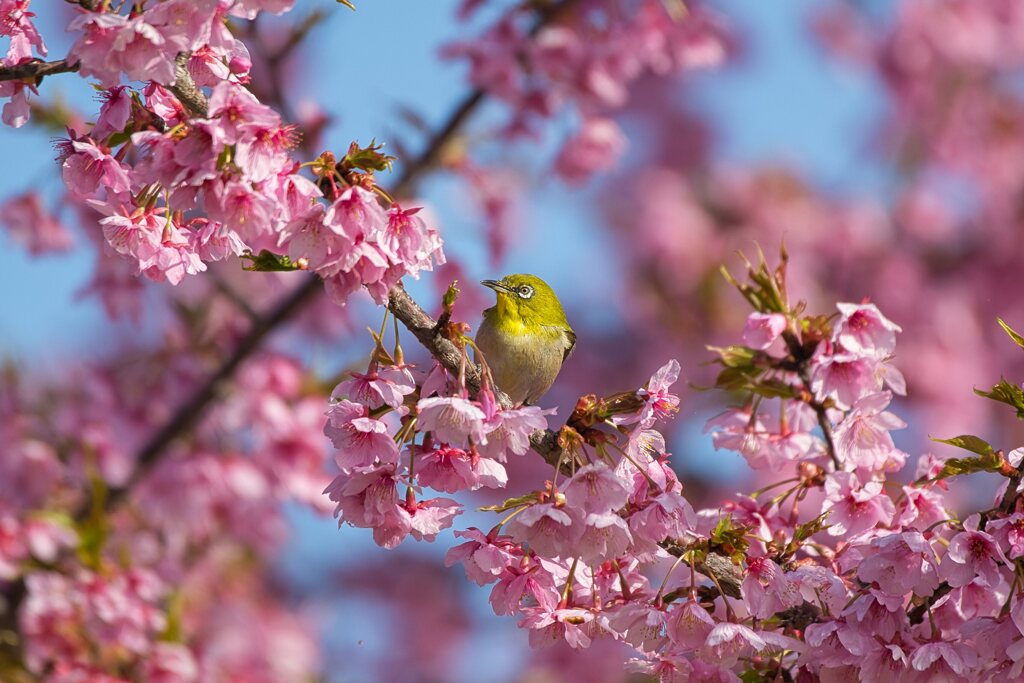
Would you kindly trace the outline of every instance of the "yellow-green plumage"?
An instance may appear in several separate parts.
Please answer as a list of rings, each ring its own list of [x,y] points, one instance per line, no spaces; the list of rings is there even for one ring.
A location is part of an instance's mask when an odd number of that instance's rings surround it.
[[[563,363],[575,345],[576,337],[566,318],[558,298],[547,284],[538,277],[526,274],[507,275],[500,281],[485,280],[481,283],[495,290],[497,297],[496,305],[483,311],[483,320],[476,336],[476,342],[490,368],[497,386],[509,396],[515,404],[534,404],[552,385]]]

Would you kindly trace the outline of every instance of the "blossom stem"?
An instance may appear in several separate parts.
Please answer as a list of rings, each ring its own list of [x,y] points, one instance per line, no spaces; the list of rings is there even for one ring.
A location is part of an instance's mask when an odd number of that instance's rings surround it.
[[[722,598],[725,607],[727,620],[732,621],[734,620],[734,614],[728,599],[718,579],[713,572],[708,574],[717,588]]]
[[[775,482],[755,491],[750,494],[750,498],[756,498],[760,495],[772,489],[782,485],[800,481],[801,477],[794,477]]]
[[[530,506],[528,505],[523,505],[515,509],[501,520],[498,523],[494,528],[495,530],[499,529],[511,520],[520,513],[525,510]]]
[[[613,560],[612,563],[620,581],[620,589],[624,600],[629,601],[633,597],[627,581],[617,560]]]
[[[616,443],[612,442],[611,445],[622,454],[624,458],[628,461],[643,475],[650,487],[656,490],[660,490],[660,488],[647,471],[643,468],[623,449]]]
[[[685,560],[687,553],[682,553],[674,562],[666,573],[657,592],[653,602],[655,606],[660,605],[662,597],[668,581],[671,575],[680,563],[681,563]]]
[[[578,563],[578,558],[574,558],[569,570],[565,586],[562,592],[559,607],[562,608],[567,607],[572,596],[573,590],[573,583],[575,579],[575,573]]]

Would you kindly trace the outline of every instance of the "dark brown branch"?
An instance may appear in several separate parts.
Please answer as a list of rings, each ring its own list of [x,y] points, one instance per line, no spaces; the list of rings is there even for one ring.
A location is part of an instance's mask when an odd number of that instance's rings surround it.
[[[715,583],[715,591],[726,596],[738,599],[742,597],[741,589],[743,578],[743,572],[729,557],[715,552],[710,552],[695,564],[695,569],[706,576],[712,577]],[[675,557],[680,557],[689,549],[685,546],[670,540],[660,544],[669,554]]]
[[[65,59],[48,62],[37,60],[25,62],[12,66],[0,67],[0,81],[4,81],[28,79],[35,79],[35,84],[47,76],[63,73],[77,72],[79,68],[78,62],[70,63]]]

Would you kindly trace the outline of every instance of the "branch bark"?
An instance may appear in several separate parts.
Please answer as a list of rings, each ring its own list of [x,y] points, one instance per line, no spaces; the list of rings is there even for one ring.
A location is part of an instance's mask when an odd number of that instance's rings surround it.
[[[205,95],[194,82],[187,68],[191,55],[185,51],[177,55],[175,65],[175,83],[168,88],[191,114],[203,118],[208,117],[208,101]]]
[[[77,72],[79,68],[79,63],[69,63],[67,59],[47,62],[40,60],[27,61],[16,65],[0,67],[0,81],[32,79],[37,83],[43,78],[47,76],[63,73]]]

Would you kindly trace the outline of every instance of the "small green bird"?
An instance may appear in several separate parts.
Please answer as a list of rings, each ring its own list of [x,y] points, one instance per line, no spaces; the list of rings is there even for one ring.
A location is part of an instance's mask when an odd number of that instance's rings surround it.
[[[482,352],[498,387],[507,394],[516,405],[534,403],[549,389],[558,374],[563,362],[575,347],[576,335],[568,323],[561,304],[550,286],[537,276],[526,274],[512,274],[498,281],[484,280],[480,283],[496,291],[497,305],[483,311],[483,320],[476,336],[476,344]]]

